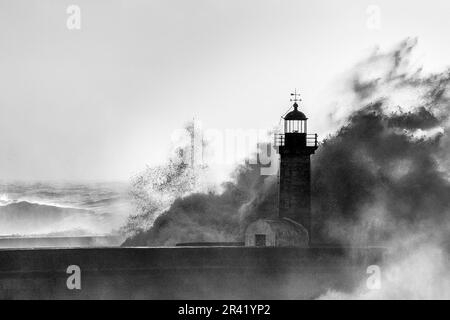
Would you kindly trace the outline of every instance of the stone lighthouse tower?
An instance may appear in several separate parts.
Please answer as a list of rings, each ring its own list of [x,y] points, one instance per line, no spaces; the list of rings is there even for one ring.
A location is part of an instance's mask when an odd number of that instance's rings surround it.
[[[298,102],[300,102],[299,96],[296,92],[292,94],[293,110],[289,112],[283,117],[283,133],[275,135],[275,145],[280,155],[279,198],[279,218],[285,218],[300,223],[308,232],[310,240],[311,238],[311,168],[310,157],[318,147],[317,142],[317,134],[308,134],[307,129],[307,118],[304,113],[299,110]]]
[[[248,225],[245,232],[245,246],[304,247],[309,247],[311,240],[311,172],[310,157],[317,148],[317,134],[307,134],[307,117],[299,109],[298,103],[300,100],[296,92],[292,94],[293,109],[283,117],[283,133],[275,135],[275,145],[280,155],[279,198],[279,210],[277,219],[259,219]]]

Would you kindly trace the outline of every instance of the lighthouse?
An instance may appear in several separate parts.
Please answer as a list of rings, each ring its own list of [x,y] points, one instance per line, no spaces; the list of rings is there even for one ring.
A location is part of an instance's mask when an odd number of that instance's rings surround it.
[[[289,112],[282,118],[283,122],[283,132],[275,135],[275,145],[280,157],[279,182],[279,217],[290,219],[299,223],[308,230],[309,238],[311,236],[311,156],[318,149],[317,138],[317,134],[308,134],[307,129],[307,118],[305,114],[299,110],[298,102],[301,101],[297,92],[291,94],[293,104]]]
[[[317,134],[307,134],[307,116],[299,110],[298,104],[301,100],[296,92],[291,94],[293,104],[286,114],[282,118],[282,132],[275,135],[275,147],[280,156],[279,179],[279,194],[278,217],[274,219],[261,219],[249,224],[245,232],[245,245],[260,247],[268,246],[283,247],[309,247],[311,240],[311,156],[318,149]]]

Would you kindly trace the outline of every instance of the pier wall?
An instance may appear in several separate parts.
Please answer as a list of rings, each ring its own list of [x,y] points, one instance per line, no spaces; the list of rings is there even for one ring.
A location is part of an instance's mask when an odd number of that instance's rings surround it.
[[[368,276],[366,272],[368,266],[381,260],[383,253],[382,249],[303,248],[257,248],[235,247],[175,247],[173,248],[97,248],[0,250],[0,299],[7,299],[309,299],[318,297],[328,289],[349,290],[358,282]],[[69,289],[67,285],[69,266],[79,266],[81,289]]]

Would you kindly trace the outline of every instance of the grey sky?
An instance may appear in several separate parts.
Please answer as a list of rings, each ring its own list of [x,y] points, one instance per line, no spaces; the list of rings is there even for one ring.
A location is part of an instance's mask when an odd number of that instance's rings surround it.
[[[424,64],[431,69],[447,65],[450,57],[450,45],[448,41],[450,5],[449,1],[363,1],[359,0],[325,1],[209,0],[109,1],[0,0],[0,179],[94,179],[109,180],[126,179],[146,164],[158,163],[166,157],[171,133],[195,116],[208,128],[271,128],[288,107],[289,91],[296,87],[303,93],[304,109],[311,119],[309,128],[320,133],[327,132],[326,122],[319,118],[326,113],[326,88],[375,45],[390,46],[409,36],[418,36]],[[68,30],[66,26],[67,8],[71,3],[81,7],[81,30]],[[381,8],[381,30],[372,30],[366,27],[367,17],[366,9],[372,3]]]

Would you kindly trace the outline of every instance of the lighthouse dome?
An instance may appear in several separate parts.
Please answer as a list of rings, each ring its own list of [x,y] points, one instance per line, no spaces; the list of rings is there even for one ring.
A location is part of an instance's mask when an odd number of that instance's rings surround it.
[[[294,110],[288,113],[284,118],[284,120],[307,120],[307,118],[304,113],[298,110],[298,104],[296,103],[294,103],[293,108],[294,106]]]

